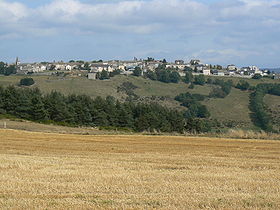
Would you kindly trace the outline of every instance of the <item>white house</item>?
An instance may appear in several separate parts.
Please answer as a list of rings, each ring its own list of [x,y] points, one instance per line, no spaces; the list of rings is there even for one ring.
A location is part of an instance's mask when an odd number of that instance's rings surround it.
[[[211,70],[209,69],[203,69],[202,71],[203,75],[211,75]]]
[[[65,70],[65,65],[63,64],[54,64],[55,66],[55,70]]]
[[[231,64],[227,66],[227,70],[229,71],[233,71],[237,70],[237,67],[233,64]]]
[[[92,73],[88,73],[88,79],[92,80],[96,80],[97,73],[93,72]]]
[[[225,73],[222,71],[218,71],[217,74],[219,76],[225,76]]]

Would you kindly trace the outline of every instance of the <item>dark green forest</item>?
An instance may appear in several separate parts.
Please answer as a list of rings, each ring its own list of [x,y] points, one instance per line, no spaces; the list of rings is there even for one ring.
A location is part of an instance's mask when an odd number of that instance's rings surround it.
[[[42,94],[39,89],[20,88],[12,86],[4,88],[0,86],[0,114],[5,115],[9,115],[24,119],[46,123],[55,123],[64,125],[81,126],[89,126],[108,127],[116,129],[127,129],[135,131],[166,132],[176,132],[180,133],[187,132],[206,132],[211,130],[211,121],[206,119],[200,119],[195,116],[186,116],[185,112],[167,108],[155,103],[148,103],[120,102],[109,95],[106,99],[99,97],[93,99],[85,95],[70,95],[66,96],[56,91],[46,95]]]

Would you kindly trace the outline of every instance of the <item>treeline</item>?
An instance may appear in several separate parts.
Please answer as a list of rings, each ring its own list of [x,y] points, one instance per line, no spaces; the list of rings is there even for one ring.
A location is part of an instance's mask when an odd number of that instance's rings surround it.
[[[251,118],[255,125],[266,131],[271,132],[276,132],[276,131],[273,127],[271,120],[272,120],[270,115],[267,111],[267,109],[263,99],[266,94],[270,94],[280,96],[280,84],[270,84],[264,83],[266,84],[258,84],[255,89],[255,90],[250,96],[250,110],[252,111]]]
[[[166,83],[178,83],[181,79],[181,77],[178,72],[174,69],[170,68],[166,68],[165,65],[158,65],[160,66],[156,68],[155,71],[147,71],[144,75],[144,77],[148,78],[152,80],[155,80],[160,81]],[[140,76],[140,74],[139,73],[133,75]],[[139,69],[135,69],[135,71],[139,72]]]
[[[167,69],[165,65],[159,65],[155,70],[154,72],[150,70],[144,73],[143,74],[141,68],[136,68],[133,73],[134,76],[143,76],[152,80],[154,80],[166,83],[177,83],[180,81],[182,81],[186,83],[191,83],[197,85],[203,85],[207,82],[204,75],[193,76],[191,70],[185,70],[185,76],[180,76],[179,72],[178,74],[178,69],[176,69],[169,67]]]
[[[3,62],[0,62],[0,74],[7,76],[12,74],[16,74],[16,69],[15,65],[9,65]]]
[[[105,71],[107,70],[102,70],[102,71],[97,73],[96,78],[97,79],[102,80],[106,80],[111,78],[112,77],[117,76],[115,75],[119,75],[121,74],[121,70],[119,69],[117,69],[111,72]]]
[[[93,99],[85,95],[72,95],[66,96],[58,92],[52,92],[46,95],[42,94],[39,89],[19,88],[12,86],[6,88],[0,87],[0,113],[12,115],[19,118],[40,122],[57,123],[66,125],[85,126],[96,126],[120,128],[127,128],[136,131],[150,131],[173,132],[204,132],[209,131],[211,127],[208,122],[200,119],[192,118],[186,118],[183,112],[167,108],[155,103],[151,104],[127,102],[121,103],[110,96],[105,99],[101,97],[97,97]]]

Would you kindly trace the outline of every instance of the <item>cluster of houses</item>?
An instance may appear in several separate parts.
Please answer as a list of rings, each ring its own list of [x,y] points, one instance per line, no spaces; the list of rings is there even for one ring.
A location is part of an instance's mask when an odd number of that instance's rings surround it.
[[[175,70],[182,76],[184,76],[186,71],[191,70],[195,76],[201,74],[205,75],[222,76],[245,77],[249,78],[257,74],[263,76],[267,76],[271,74],[269,70],[261,70],[256,66],[252,66],[244,67],[240,68],[232,64],[224,68],[219,65],[211,65],[202,63],[200,60],[192,60],[186,63],[182,60],[175,60],[175,62],[166,62],[164,58],[164,60],[160,60],[148,59],[146,60],[134,58],[133,60],[129,61],[112,60],[110,61],[98,61],[88,62],[78,61],[62,62],[64,61],[57,62],[27,63],[20,63],[18,59],[17,59],[15,64],[17,69],[17,74],[27,74],[31,73],[42,74],[51,74],[54,72],[68,72],[73,74],[82,75],[87,74],[89,79],[95,79],[97,73],[103,71],[112,72],[116,70],[120,70],[121,74],[130,75],[137,68],[142,70],[142,72],[153,71],[161,65],[165,65],[165,67]],[[279,78],[279,75],[275,75],[275,78]]]

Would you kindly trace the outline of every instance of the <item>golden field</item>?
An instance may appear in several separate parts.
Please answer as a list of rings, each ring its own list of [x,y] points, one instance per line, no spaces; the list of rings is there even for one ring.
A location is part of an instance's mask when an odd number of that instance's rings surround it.
[[[98,136],[66,134],[58,134],[0,129],[0,203],[1,209],[157,209],[280,209],[280,141],[262,140],[244,140],[198,137],[141,136],[102,135]]]

